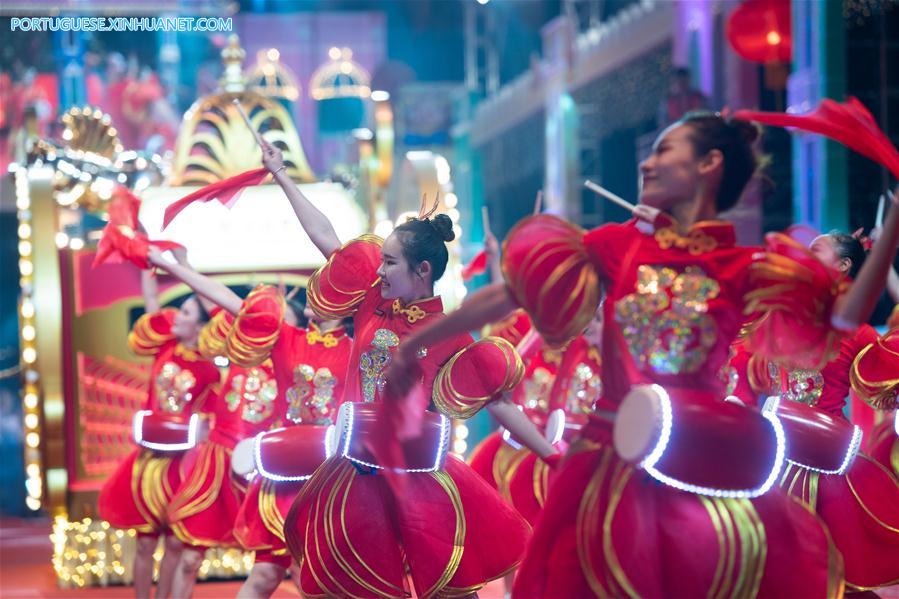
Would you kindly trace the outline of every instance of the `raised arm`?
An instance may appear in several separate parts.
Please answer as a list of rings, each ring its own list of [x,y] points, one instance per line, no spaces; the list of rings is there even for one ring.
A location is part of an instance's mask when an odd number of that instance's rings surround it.
[[[838,300],[832,319],[833,324],[840,329],[852,329],[869,319],[887,279],[899,244],[899,193],[892,194],[889,212],[884,221],[882,233],[872,249],[862,268],[848,292]]]
[[[241,310],[242,299],[228,287],[221,283],[197,272],[188,266],[166,261],[159,250],[155,248],[150,248],[148,256],[150,262],[158,267],[163,269],[193,289],[196,293],[230,313],[235,315]]]
[[[158,282],[154,273],[150,270],[141,270],[141,285],[145,308],[145,312],[149,314],[160,311],[161,305],[159,298]]]
[[[278,148],[267,142],[263,141],[263,164],[273,175],[274,179],[280,186],[285,193],[301,225],[314,244],[326,258],[342,246],[330,220],[309,201],[287,175],[284,166],[283,155]]]

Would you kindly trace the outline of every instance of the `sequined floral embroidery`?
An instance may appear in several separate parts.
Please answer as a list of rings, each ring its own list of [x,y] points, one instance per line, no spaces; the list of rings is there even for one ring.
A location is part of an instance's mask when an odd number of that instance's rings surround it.
[[[659,374],[675,374],[697,372],[717,340],[717,328],[714,320],[707,314],[709,302],[720,294],[719,284],[698,267],[689,265],[682,274],[669,267],[640,265],[634,292],[618,300],[615,306],[615,319],[621,326],[631,354],[640,369],[649,369]]]
[[[601,378],[588,363],[579,363],[575,368],[566,397],[566,412],[570,414],[586,414],[591,412],[593,404],[599,397],[602,392]]]
[[[734,359],[736,355],[735,349],[732,345],[729,350],[728,359],[718,372],[718,378],[725,384],[726,388],[725,394],[730,397],[736,390],[739,380],[739,374],[737,370],[731,363]]]
[[[224,398],[229,411],[233,412],[242,406],[241,418],[247,422],[256,423],[262,422],[272,415],[277,394],[277,385],[275,380],[269,377],[265,371],[258,368],[251,368],[244,374],[236,375],[232,380],[231,388]]]
[[[530,377],[523,381],[524,389],[524,407],[528,409],[536,409],[545,412],[548,410],[548,404],[549,394],[553,381],[554,377],[547,369],[537,367],[532,373]]]
[[[181,413],[194,396],[191,392],[196,383],[196,378],[190,370],[183,369],[174,362],[165,362],[161,368],[155,380],[155,392],[160,411],[177,414]]]
[[[332,421],[334,409],[334,389],[338,381],[328,368],[322,367],[317,370],[307,364],[299,364],[294,369],[294,386],[288,389],[286,393],[288,404],[287,418],[295,423],[320,424],[327,424]]]
[[[799,370],[789,371],[786,376],[786,381],[782,380],[782,371],[776,364],[769,363],[768,368],[774,389],[781,389],[781,397],[786,399],[813,406],[817,405],[823,393],[824,380],[821,372],[810,370]]]
[[[360,358],[360,369],[362,374],[363,399],[368,402],[375,401],[376,393],[384,388],[385,381],[382,374],[390,362],[390,349],[399,346],[399,338],[396,333],[388,329],[378,329],[372,340],[369,351],[363,353]]]

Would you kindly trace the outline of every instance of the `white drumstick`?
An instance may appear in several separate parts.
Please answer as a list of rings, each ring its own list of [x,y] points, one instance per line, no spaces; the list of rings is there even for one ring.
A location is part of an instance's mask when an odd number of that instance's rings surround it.
[[[882,194],[879,199],[876,215],[875,222],[875,227],[881,227],[883,223],[883,218],[886,198],[884,194]]]
[[[631,212],[635,211],[635,206],[617,195],[609,191],[595,183],[587,179],[584,183],[585,187],[609,200],[627,210]]]
[[[261,135],[256,131],[251,122],[248,116],[242,107],[239,100],[235,98],[232,103],[235,105],[250,131],[252,132],[260,148],[263,147],[263,141]]]

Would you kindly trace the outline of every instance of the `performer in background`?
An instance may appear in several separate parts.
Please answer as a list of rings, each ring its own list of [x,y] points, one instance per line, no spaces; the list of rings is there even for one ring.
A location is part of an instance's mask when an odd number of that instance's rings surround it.
[[[196,297],[192,296],[182,303],[180,309],[161,308],[158,296],[158,283],[151,271],[142,271],[141,276],[146,313],[137,320],[128,339],[129,346],[137,355],[153,357],[147,400],[143,408],[159,418],[169,417],[173,420],[183,422],[186,417],[201,410],[220,379],[219,371],[212,362],[201,356],[198,350],[198,338],[204,325],[210,320],[208,314]],[[135,593],[139,599],[149,599],[152,585],[154,564],[153,557],[160,536],[166,536],[165,552],[160,566],[156,597],[171,597],[173,581],[181,555],[181,543],[170,533],[167,511],[176,489],[180,486],[183,451],[166,451],[160,444],[160,449],[140,447],[127,456],[101,489],[98,504],[99,516],[113,526],[122,529],[134,528],[138,531],[137,546],[133,568]]]
[[[423,215],[400,226],[385,240],[367,234],[342,246],[327,218],[306,199],[284,173],[281,152],[266,143],[262,159],[286,193],[306,233],[329,261],[309,280],[308,304],[324,318],[353,316],[355,336],[342,412],[352,418],[352,425],[342,431],[347,443],[339,454],[327,460],[304,486],[285,522],[285,538],[295,560],[301,567],[300,588],[308,595],[399,597],[407,594],[407,570],[419,596],[443,594],[468,595],[518,565],[529,532],[527,523],[463,462],[447,454],[447,417],[467,418],[486,406],[501,422],[545,456],[555,451],[514,406],[500,398],[521,378],[521,363],[510,344],[490,337],[474,344],[467,333],[423,350],[416,355],[417,379],[435,411],[421,423],[437,435],[425,438],[428,446],[406,455],[409,475],[403,475],[404,493],[394,495],[375,457],[366,453],[382,425],[372,417],[383,398],[383,373],[401,339],[417,328],[442,317],[442,301],[433,295],[433,284],[444,273],[449,255],[445,243],[453,239],[451,221],[444,215]]]
[[[839,335],[830,320],[850,330],[868,317],[871,295],[883,287],[888,261],[899,239],[899,210],[893,209],[884,228],[884,243],[876,249],[855,283],[844,296],[837,275],[801,247],[783,236],[770,237],[767,252],[736,246],[733,224],[717,219],[717,214],[734,206],[758,165],[752,146],[758,132],[751,124],[711,114],[691,114],[662,132],[642,167],[641,203],[633,210],[637,220],[586,231],[548,214],[525,219],[514,228],[505,243],[503,261],[506,283],[475,292],[458,312],[420,329],[402,344],[386,377],[398,394],[407,389],[417,349],[500,318],[518,305],[527,309],[536,327],[550,343],[563,344],[583,329],[599,303],[601,281],[605,290],[602,371],[603,396],[556,475],[515,585],[521,597],[648,596],[698,596],[710,593],[745,596],[838,596],[842,591],[842,564],[825,528],[803,503],[777,492],[762,493],[769,482],[740,499],[717,496],[712,488],[679,483],[683,490],[647,480],[651,474],[622,460],[611,442],[617,406],[651,395],[678,411],[689,406],[709,416],[728,414],[731,428],[760,418],[755,411],[723,403],[725,388],[718,376],[746,312],[763,317],[752,333],[753,350],[770,355],[779,353],[805,365],[827,363],[835,346],[824,342]],[[734,452],[736,473],[753,464],[753,456]],[[754,442],[755,437],[739,437],[740,444]],[[618,451],[628,449],[624,438]]]
[[[899,580],[899,503],[899,482],[887,469],[863,453],[850,457],[858,444],[851,442],[840,450],[852,461],[836,471],[821,471],[796,461],[788,462],[779,483],[788,492],[810,505],[825,522],[836,545],[843,555],[846,582],[849,589],[858,591],[896,584]],[[899,372],[899,355],[870,347],[878,343],[879,335],[869,324],[861,324],[855,331],[840,340],[836,357],[817,370],[781,368],[774,360],[766,362],[769,387],[763,390],[766,395],[777,395],[784,401],[805,404],[839,421],[845,421],[844,410],[850,389],[876,409],[890,409],[896,406],[895,395],[896,379]],[[866,249],[856,236],[835,232],[815,238],[810,247],[811,252],[824,264],[851,280],[855,279],[866,258]],[[893,399],[889,398],[889,387],[893,387]]]
[[[339,321],[324,321],[313,316],[308,330],[297,328],[299,307],[296,302],[288,303],[283,292],[271,286],[258,286],[243,301],[222,283],[182,266],[165,261],[160,253],[151,251],[150,260],[192,287],[196,292],[225,309],[215,318],[227,318],[227,328],[219,327],[217,337],[211,346],[231,360],[231,373],[221,395],[222,424],[230,423],[220,444],[226,452],[222,465],[226,474],[213,474],[213,467],[194,471],[205,474],[207,482],[193,486],[197,489],[212,489],[215,482],[232,475],[230,464],[231,451],[238,442],[286,425],[310,425],[289,431],[293,436],[318,433],[323,426],[332,423],[339,405],[351,343]],[[195,513],[193,530],[213,531],[218,544],[239,545],[256,552],[254,565],[238,597],[266,597],[272,594],[286,574],[290,561],[283,539],[283,520],[303,481],[273,480],[265,473],[259,473],[237,502],[219,500],[219,509],[207,500],[175,501],[173,512],[185,513],[184,505],[206,506],[202,511],[188,510]],[[323,450],[315,456],[290,455],[296,461],[324,460]],[[202,553],[183,569],[194,578]],[[228,497],[223,486],[217,497]],[[192,537],[191,529],[185,528],[183,533]],[[281,478],[296,478],[287,473]]]
[[[595,401],[600,398],[602,391],[601,377],[602,309],[600,305],[584,332],[568,344],[564,351],[548,396],[545,424],[547,438],[559,447],[566,447],[587,422]],[[542,509],[548,492],[551,470],[548,465],[530,452],[520,463],[509,478],[509,492],[513,505],[533,527]]]
[[[232,530],[246,489],[246,480],[232,475],[231,456],[237,442],[273,427],[279,416],[277,383],[270,362],[247,367],[231,361],[222,389],[207,403],[206,411],[213,415],[213,425],[208,438],[198,445],[194,462],[168,506],[168,519],[175,538],[185,545],[175,579],[173,591],[178,598],[191,596],[207,547],[239,547]],[[159,249],[151,248],[148,257],[151,263],[189,285],[208,303],[220,307],[199,340],[201,349],[209,358],[226,355],[225,343],[234,321],[230,309],[241,305],[242,299],[226,286],[216,283],[219,292],[213,299],[204,294],[202,284],[212,280],[188,267],[185,261],[173,264],[165,260]]]
[[[340,320],[324,320],[307,307],[304,314],[309,324],[309,329],[296,329],[296,324],[281,318],[278,303],[260,301],[250,302],[248,297],[237,320],[235,333],[229,339],[230,355],[239,356],[242,363],[249,364],[271,357],[280,389],[285,389],[284,411],[280,418],[283,429],[275,433],[286,448],[280,452],[295,462],[304,461],[305,470],[298,464],[291,470],[260,473],[254,478],[242,505],[235,526],[235,534],[245,549],[255,551],[254,569],[237,596],[248,599],[271,596],[292,564],[285,542],[284,523],[290,508],[305,482],[325,457],[289,455],[291,447],[308,439],[322,439],[322,429],[333,423],[343,399],[352,344]],[[299,586],[299,568],[293,568],[294,575]]]

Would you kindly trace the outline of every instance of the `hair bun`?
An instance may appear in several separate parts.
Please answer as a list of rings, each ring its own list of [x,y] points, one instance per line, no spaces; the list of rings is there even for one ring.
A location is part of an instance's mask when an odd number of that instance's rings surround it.
[[[745,142],[751,145],[760,137],[761,129],[756,123],[739,119],[731,119],[730,124],[739,134]]]
[[[428,220],[437,232],[445,242],[452,242],[455,238],[455,234],[453,230],[453,223],[449,216],[445,214],[439,214]]]

